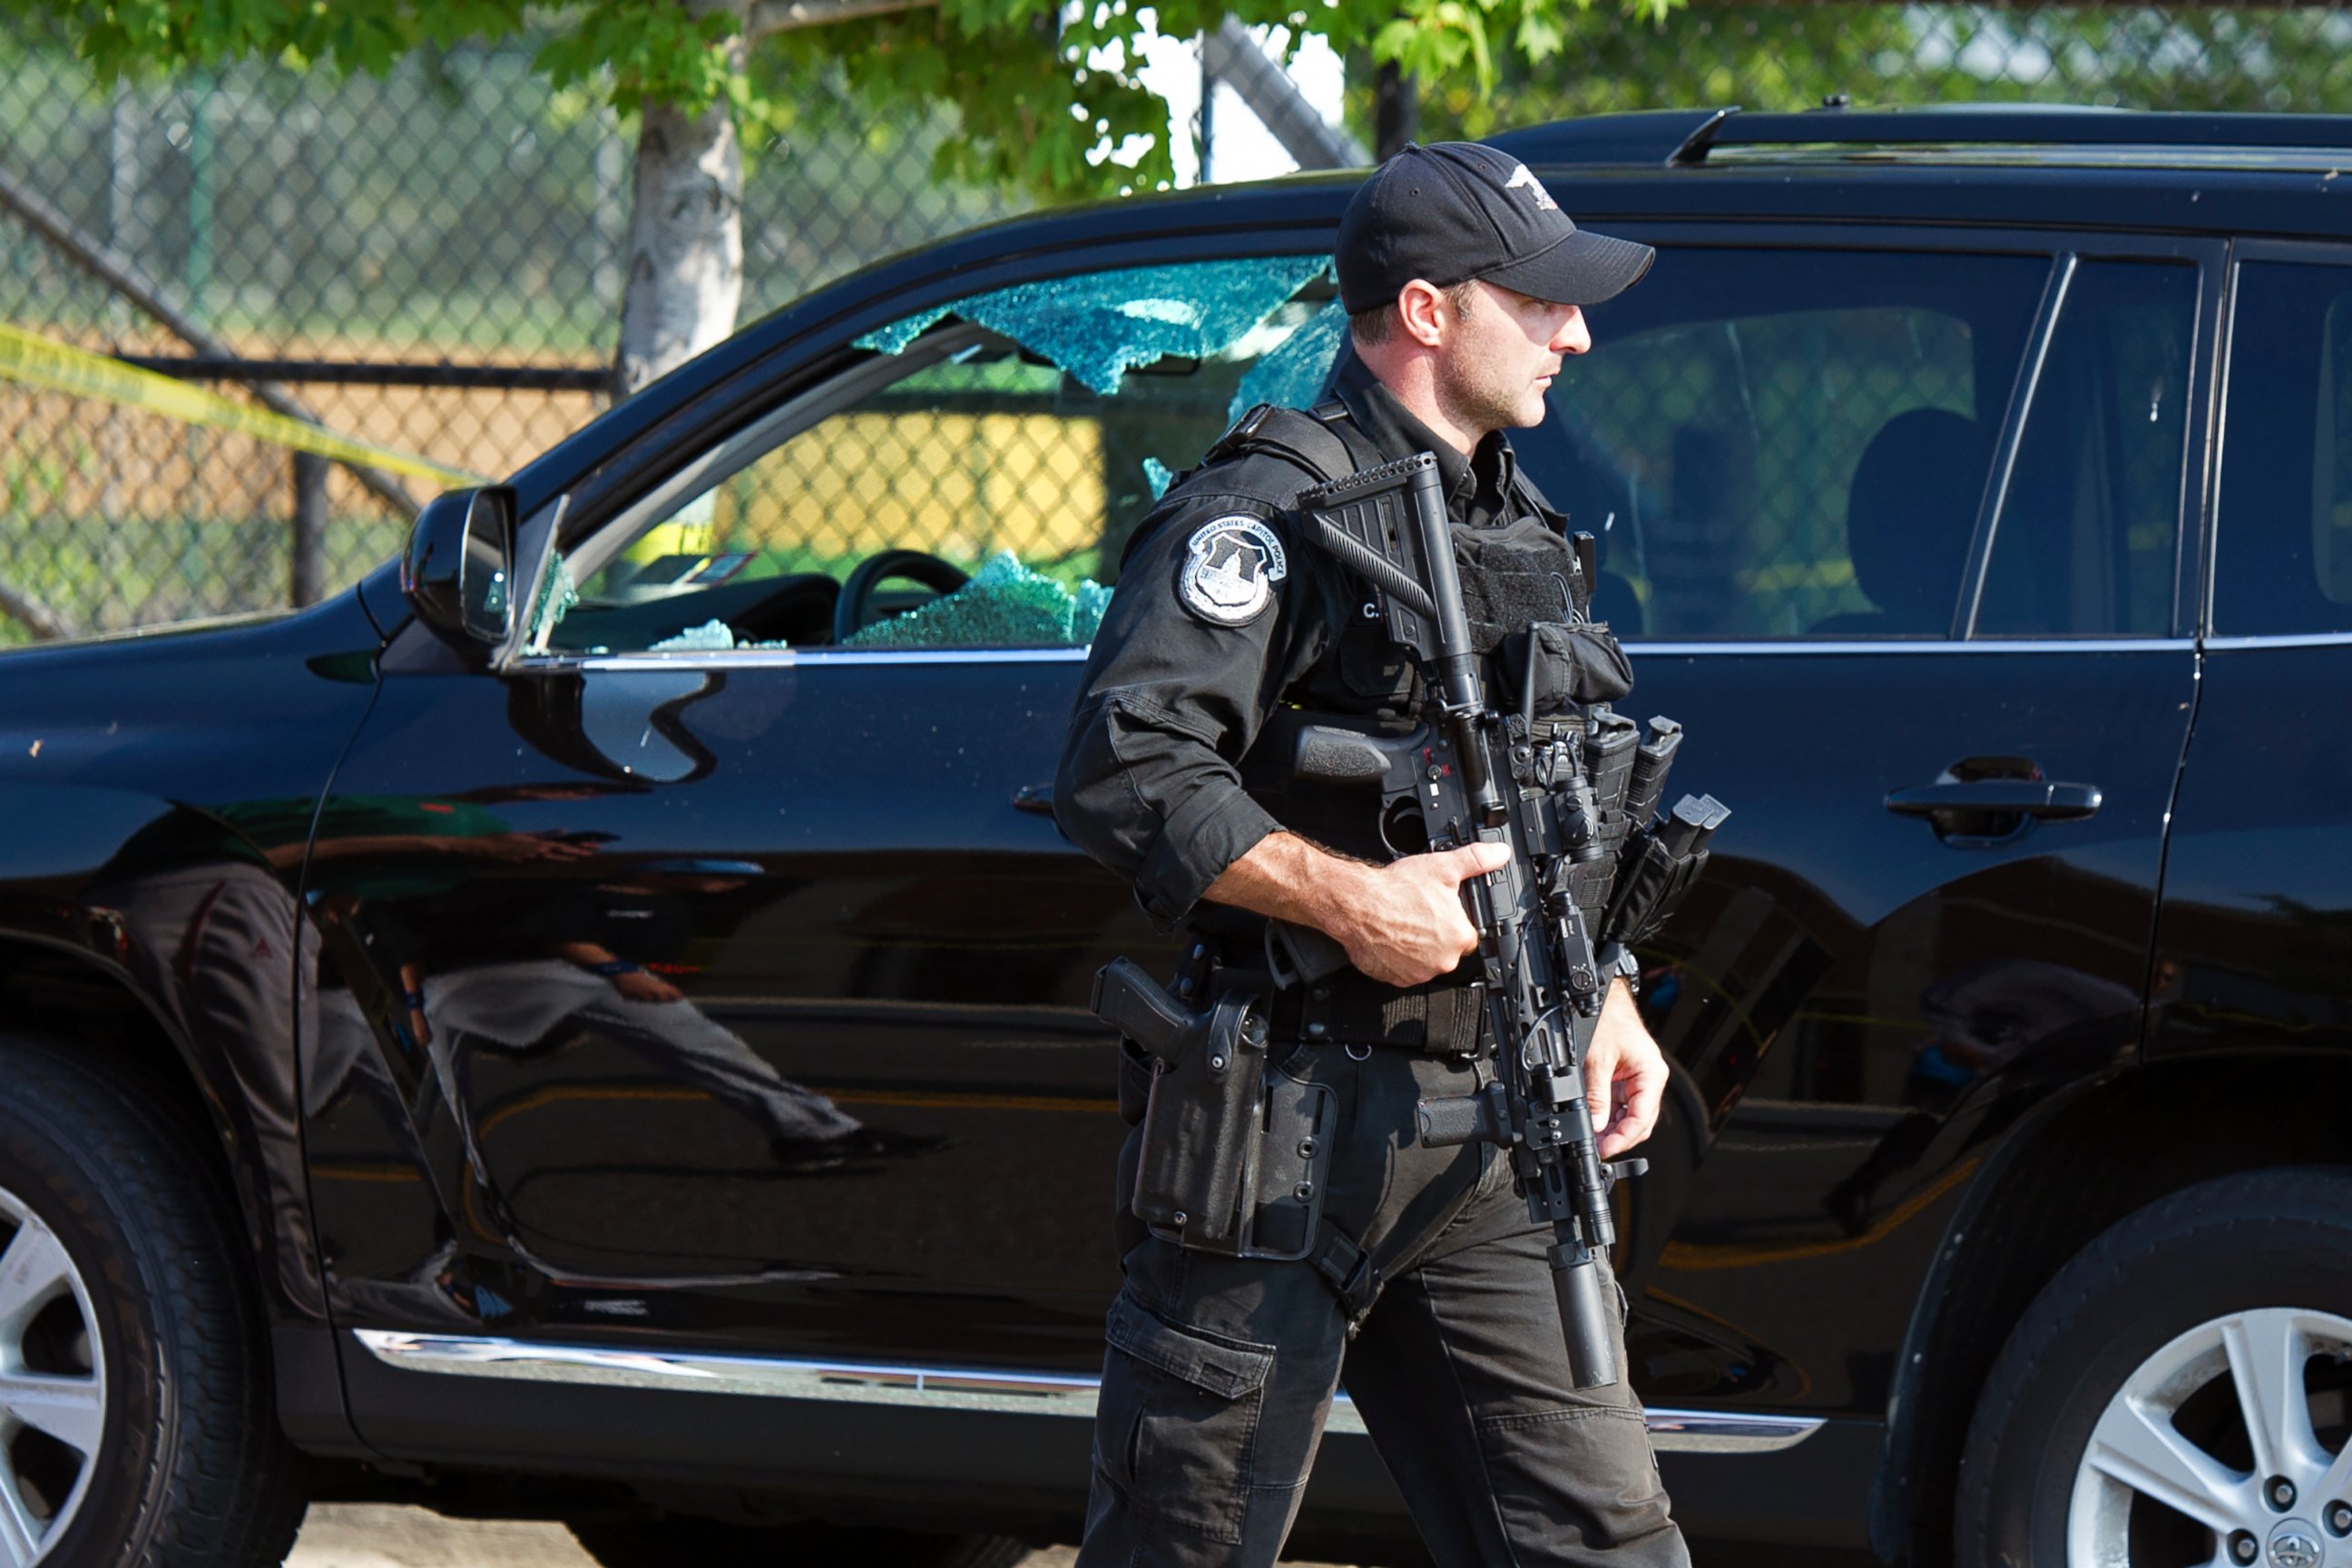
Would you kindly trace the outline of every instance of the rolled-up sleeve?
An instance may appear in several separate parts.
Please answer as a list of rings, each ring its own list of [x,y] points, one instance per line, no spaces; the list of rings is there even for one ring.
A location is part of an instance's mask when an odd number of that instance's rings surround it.
[[[1180,580],[1193,533],[1218,519],[1242,513],[1280,527],[1267,506],[1244,496],[1188,497],[1146,523],[1129,554],[1089,658],[1056,778],[1055,818],[1067,839],[1134,886],[1140,908],[1163,927],[1182,920],[1221,874],[1280,824],[1243,790],[1238,765],[1276,701],[1296,626],[1291,603],[1302,597],[1293,556],[1266,608],[1241,626],[1218,625],[1184,607]]]

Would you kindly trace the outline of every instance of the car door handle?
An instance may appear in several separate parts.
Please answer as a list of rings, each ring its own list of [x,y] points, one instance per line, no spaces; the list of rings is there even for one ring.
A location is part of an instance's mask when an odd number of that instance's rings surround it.
[[[1014,792],[1012,803],[1015,809],[1050,816],[1054,811],[1054,787],[1051,784],[1023,785]]]
[[[1961,781],[1949,780],[1894,790],[1885,798],[1885,808],[1899,816],[1930,817],[1958,811],[2012,813],[2044,821],[2080,820],[2095,815],[2103,804],[2103,793],[2096,785],[2018,778],[1984,778]]]

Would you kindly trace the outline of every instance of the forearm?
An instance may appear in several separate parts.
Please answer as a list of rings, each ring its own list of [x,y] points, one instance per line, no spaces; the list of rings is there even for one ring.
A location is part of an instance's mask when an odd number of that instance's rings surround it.
[[[1376,898],[1372,881],[1376,868],[1328,851],[1293,832],[1278,831],[1268,834],[1223,870],[1204,892],[1204,899],[1324,931],[1343,941],[1362,924]]]

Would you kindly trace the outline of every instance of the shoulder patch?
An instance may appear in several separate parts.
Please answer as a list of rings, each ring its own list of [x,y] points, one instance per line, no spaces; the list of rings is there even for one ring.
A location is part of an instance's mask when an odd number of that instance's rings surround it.
[[[1250,514],[1230,514],[1204,523],[1192,533],[1180,575],[1180,595],[1187,609],[1203,620],[1219,626],[1240,626],[1255,619],[1272,605],[1272,585],[1286,576],[1286,556],[1280,540],[1263,520]]]

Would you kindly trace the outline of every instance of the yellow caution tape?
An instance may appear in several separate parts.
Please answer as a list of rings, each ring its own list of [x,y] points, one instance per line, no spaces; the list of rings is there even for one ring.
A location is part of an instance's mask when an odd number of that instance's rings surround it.
[[[236,402],[199,386],[0,323],[0,377],[134,407],[175,420],[238,433],[333,459],[456,485],[479,485],[482,478],[396,450],[339,436],[314,425]]]

